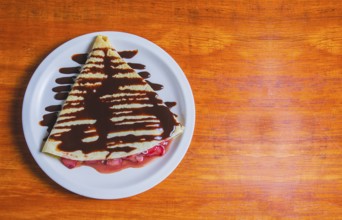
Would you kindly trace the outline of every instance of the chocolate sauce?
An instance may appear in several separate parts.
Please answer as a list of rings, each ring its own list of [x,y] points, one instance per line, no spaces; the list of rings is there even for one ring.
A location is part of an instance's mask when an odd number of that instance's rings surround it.
[[[75,77],[74,76],[72,77],[61,77],[56,79],[55,82],[58,84],[70,84],[70,85],[74,84]]]
[[[122,151],[128,153],[136,149],[137,148],[127,146],[125,147],[119,147],[113,148],[113,150],[111,151],[116,152],[121,152]]]
[[[76,67],[68,67],[60,68],[59,71],[60,73],[67,74],[79,73],[80,72],[80,68],[82,67],[78,66]]]
[[[42,126],[46,126],[47,128],[48,134],[51,131],[58,117],[58,114],[62,107],[61,105],[50,105],[52,106],[48,106],[44,109],[49,112],[51,113],[48,113],[43,116],[43,120],[42,120],[38,123]]]
[[[109,151],[108,157],[111,152],[123,151],[126,152],[136,149],[131,146],[132,143],[166,139],[171,135],[176,125],[178,125],[168,107],[161,105],[162,101],[158,97],[156,92],[152,91],[126,90],[124,93],[119,89],[125,86],[144,86],[147,82],[142,78],[128,78],[120,77],[116,78],[115,76],[122,73],[128,73],[134,71],[131,69],[118,69],[114,67],[114,60],[119,58],[107,56],[107,49],[95,49],[103,51],[104,56],[92,56],[103,58],[103,61],[97,61],[93,64],[99,64],[104,67],[100,68],[96,66],[89,67],[85,66],[83,70],[85,74],[96,72],[107,75],[106,80],[94,78],[77,78],[77,84],[73,87],[80,91],[80,97],[82,101],[77,100],[68,102],[64,105],[64,109],[71,109],[77,107],[83,107],[83,110],[76,111],[72,111],[63,115],[73,117],[61,120],[57,128],[68,128],[68,126],[63,126],[63,123],[71,121],[75,118],[79,120],[93,120],[94,124],[84,124],[74,125],[70,131],[53,134],[49,137],[59,142],[58,148],[63,151],[68,152],[79,150],[86,154],[99,151]],[[158,122],[147,120],[140,120],[125,124],[122,122],[132,122],[132,119],[126,119],[118,123],[111,120],[114,114],[120,114],[120,116],[153,116],[157,118]],[[163,131],[160,135],[152,135],[148,134],[136,136],[136,135],[117,136],[109,137],[107,134],[131,131],[148,130],[154,130],[159,129]],[[124,105],[129,103],[142,104],[149,104],[139,108],[127,107],[118,109],[112,108],[114,102],[118,105]],[[103,95],[120,94],[124,94],[122,98],[113,100],[100,99]],[[77,86],[85,83],[100,83],[100,86]],[[95,138],[90,142],[83,142],[84,138]],[[124,147],[109,147],[118,144],[128,145]],[[159,84],[151,84],[158,89],[163,87]],[[134,64],[134,68],[146,66],[140,64]],[[61,82],[70,82],[66,76]],[[86,130],[91,130],[88,134]]]
[[[60,105],[52,105],[45,108],[45,110],[49,112],[59,112],[62,108],[62,106]]]
[[[71,87],[73,87],[71,85],[68,85],[64,86],[57,86],[52,89],[52,91],[57,92],[67,92],[71,91]]]
[[[134,57],[138,52],[138,50],[128,50],[126,51],[119,51],[118,53],[122,58],[126,58],[128,59]]]
[[[108,77],[108,79],[102,82],[102,87],[81,88],[77,88],[87,93],[83,95],[84,101],[77,103],[77,101],[67,103],[63,108],[82,107],[88,110],[71,113],[67,116],[74,116],[81,119],[97,119],[94,125],[77,125],[72,131],[63,133],[60,135],[51,135],[51,138],[61,141],[61,144],[57,147],[62,150],[71,152],[79,149],[85,153],[107,150],[111,153],[120,151],[129,152],[136,148],[129,146],[130,143],[151,140],[165,139],[171,134],[177,122],[173,118],[169,109],[177,103],[167,104],[167,107],[158,104],[163,102],[157,98],[157,94],[153,92],[138,91],[139,98],[146,97],[149,99],[149,103],[141,99],[133,99],[134,103],[145,104],[149,104],[153,103],[153,107],[146,107],[139,109],[130,109],[130,113],[120,113],[120,110],[114,110],[109,108],[113,103],[100,101],[99,97],[108,94],[117,93],[120,86],[135,85],[142,85],[146,82],[155,90],[161,90],[163,86],[143,79],[117,78]],[[122,116],[137,115],[154,115],[161,121],[158,123],[145,121],[122,125],[116,125],[110,120],[113,114],[121,114]],[[55,93],[55,99],[60,100],[65,100],[74,83],[76,75],[66,77],[61,77],[56,79],[56,83],[62,85],[52,88]],[[156,126],[164,131],[161,135],[157,136],[149,135],[139,136],[129,135],[119,138],[115,137],[107,138],[108,133],[143,129],[146,130],[156,128],[152,126]],[[44,115],[40,125],[48,127],[48,132],[50,132],[56,121],[60,110],[62,109],[62,105],[53,105],[45,108],[49,113]],[[88,68],[87,72],[100,72],[110,76],[114,76],[124,70],[113,69],[114,64],[112,63],[113,57],[105,56],[103,62],[96,62],[96,64],[104,64],[104,68]],[[81,67],[77,66],[75,67],[68,67],[60,68],[60,73],[65,74],[79,74]],[[72,56],[72,60],[82,65],[87,61],[88,53],[76,54]],[[117,52],[123,58],[132,58],[137,54],[137,50]],[[145,69],[145,65],[137,63],[128,63],[130,67],[139,70]],[[109,141],[112,146],[116,143],[127,143],[125,147],[108,148]],[[87,143],[82,141],[83,138],[98,136],[96,141]],[[150,77],[150,73],[146,71],[141,71],[138,74],[145,79]],[[129,104],[132,100],[117,100],[115,104]],[[99,81],[92,79],[78,79],[83,83],[87,82],[89,83]],[[96,132],[84,133],[89,127],[94,128]],[[72,121],[72,119],[64,119],[62,122]],[[133,70],[128,69],[123,72],[129,72]],[[107,49],[100,49],[105,52]],[[129,122],[128,118],[125,122]]]
[[[149,72],[145,71],[140,71],[142,72],[138,72],[138,73],[141,77],[145,79],[150,78],[151,74]]]
[[[54,122],[57,120],[58,114],[57,112],[52,112],[54,113],[49,113],[44,115],[43,118],[43,119],[44,120],[40,121],[40,125],[44,126],[48,126],[50,123],[51,122],[53,121]]]
[[[88,53],[83,53],[85,54],[75,54],[72,56],[72,60],[78,63],[79,64],[85,64],[86,61],[88,56]]]
[[[127,63],[131,68],[139,70],[145,69],[145,65],[137,63]]]
[[[163,85],[155,83],[153,83],[148,80],[145,81],[150,85],[153,90],[158,91],[163,89]]]
[[[169,108],[171,108],[175,106],[176,104],[176,102],[165,102],[164,104]]]
[[[47,132],[50,133],[58,117],[58,113],[60,112],[51,112],[53,113],[48,113],[43,116],[43,120],[42,120],[38,123],[42,126],[46,126],[47,128]],[[45,140],[48,138],[46,137],[43,139]]]
[[[67,92],[62,92],[55,94],[54,98],[57,100],[65,100],[67,97],[69,93]]]

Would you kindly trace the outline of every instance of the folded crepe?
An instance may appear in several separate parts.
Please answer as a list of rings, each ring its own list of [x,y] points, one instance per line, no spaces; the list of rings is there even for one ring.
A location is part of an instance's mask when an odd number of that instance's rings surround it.
[[[178,120],[147,82],[128,65],[111,45],[107,36],[97,36],[87,60],[76,80],[66,100],[55,124],[43,147],[42,151],[50,154],[69,159],[82,161],[91,160],[101,160],[125,157],[143,152],[159,144],[164,141],[172,139],[183,131],[183,127]]]

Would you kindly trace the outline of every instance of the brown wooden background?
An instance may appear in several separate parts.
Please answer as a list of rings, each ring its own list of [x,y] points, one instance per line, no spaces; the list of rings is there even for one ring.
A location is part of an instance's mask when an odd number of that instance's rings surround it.
[[[8,1],[0,0],[0,219],[168,219],[342,219],[342,1],[258,1],[252,0],[236,1],[79,1]],[[189,80],[195,97],[197,116],[195,133],[189,150],[181,164],[165,181],[145,193],[126,199],[105,201],[90,199],[73,194],[59,186],[47,177],[31,157],[23,135],[21,123],[21,111],[23,96],[28,82],[39,63],[54,49],[64,42],[82,34],[104,30],[129,32],[147,38],[162,47],[179,63]]]

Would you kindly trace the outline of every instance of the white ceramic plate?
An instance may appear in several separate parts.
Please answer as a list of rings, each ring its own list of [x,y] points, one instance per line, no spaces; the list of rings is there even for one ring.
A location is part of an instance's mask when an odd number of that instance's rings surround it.
[[[193,134],[195,122],[195,109],[193,95],[189,84],[183,72],[176,62],[162,49],[150,41],[134,35],[120,32],[98,32],[84,35],[73,39],[63,44],[46,57],[36,70],[31,79],[25,94],[22,113],[24,134],[29,148],[34,158],[44,172],[58,184],[75,193],[88,197],[100,199],[117,199],[132,196],[143,192],[155,186],[167,177],[178,165],[188,150]],[[173,141],[166,155],[153,161],[142,168],[129,168],[113,174],[102,174],[89,167],[85,166],[75,169],[67,169],[59,160],[41,152],[43,138],[46,136],[46,127],[39,125],[43,115],[47,113],[45,107],[62,103],[55,100],[52,88],[56,86],[55,79],[66,75],[59,73],[59,68],[77,66],[71,59],[72,54],[87,53],[91,47],[95,36],[100,34],[108,36],[112,44],[118,51],[138,49],[138,54],[128,61],[146,65],[146,69],[151,75],[150,81],[156,83],[164,85],[164,89],[157,92],[163,100],[178,102],[171,110],[178,115],[185,128],[184,133]]]

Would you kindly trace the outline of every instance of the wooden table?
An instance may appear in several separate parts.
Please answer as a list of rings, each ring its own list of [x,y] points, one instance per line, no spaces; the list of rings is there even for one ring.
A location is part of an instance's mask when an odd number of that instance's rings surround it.
[[[0,146],[0,219],[222,219],[342,219],[342,1],[253,1],[122,1],[38,1],[0,1],[0,104]],[[83,34],[103,30],[130,32],[148,39],[166,50],[181,66],[192,87],[196,104],[196,127],[192,143],[184,159],[174,172],[163,182],[147,192],[126,199],[105,201],[86,198],[69,192],[51,180],[38,166],[30,154],[23,135],[21,121],[21,111],[24,92],[32,74],[42,60],[55,48],[66,41]]]

